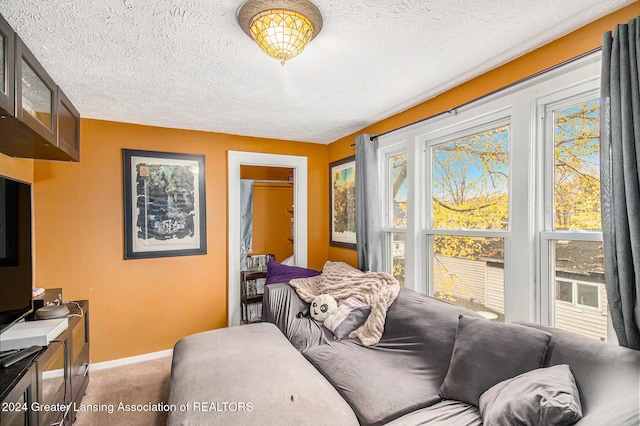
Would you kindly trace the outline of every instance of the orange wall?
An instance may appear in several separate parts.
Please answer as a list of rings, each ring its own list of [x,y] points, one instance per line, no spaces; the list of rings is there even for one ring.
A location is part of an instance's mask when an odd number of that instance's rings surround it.
[[[242,165],[240,171],[241,179],[266,180],[289,180],[289,176],[293,176],[293,168],[260,166],[254,166]]]
[[[328,160],[331,162],[354,154],[355,150],[350,145],[354,143],[356,136],[363,133],[380,134],[451,109],[539,72],[601,46],[603,34],[607,31],[613,31],[617,24],[626,23],[640,14],[640,3],[636,2],[630,5],[591,23],[565,36],[535,50],[491,71],[481,75],[444,93],[405,111],[383,120],[330,144],[328,148]],[[357,255],[355,251],[341,248],[329,247],[329,260],[342,261],[357,266]]]
[[[26,182],[31,183],[33,182],[34,160],[17,158],[10,157],[0,153],[0,174],[8,177]]]
[[[277,261],[281,262],[293,254],[293,242],[291,238],[291,219],[293,215],[289,212],[292,208],[293,202],[293,186],[289,184],[273,184],[256,182],[254,186],[253,213],[253,237],[252,254],[262,254],[269,253],[275,255]]]
[[[178,339],[194,332],[227,326],[227,150],[278,153],[308,157],[309,177],[309,224],[325,223],[327,198],[326,146],[202,132],[171,129],[83,119],[81,125],[81,163],[69,163],[36,161],[34,170],[35,202],[36,263],[37,287],[62,287],[65,300],[89,299],[91,304],[91,342],[92,360],[96,362],[143,354],[172,348]],[[124,260],[123,177],[122,148],[201,154],[206,156],[207,239],[208,255],[130,260]],[[308,232],[309,268],[321,268],[327,257],[328,231],[323,227],[310,226]]]

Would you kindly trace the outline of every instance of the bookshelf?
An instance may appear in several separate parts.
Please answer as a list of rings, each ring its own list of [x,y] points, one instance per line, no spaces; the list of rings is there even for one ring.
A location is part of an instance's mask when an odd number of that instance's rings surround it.
[[[241,294],[240,302],[241,306],[241,318],[242,324],[248,324],[262,321],[262,306],[264,290],[267,274],[267,263],[270,258],[276,259],[271,253],[266,255],[258,255],[248,256],[247,261],[248,270],[242,271],[240,276]]]

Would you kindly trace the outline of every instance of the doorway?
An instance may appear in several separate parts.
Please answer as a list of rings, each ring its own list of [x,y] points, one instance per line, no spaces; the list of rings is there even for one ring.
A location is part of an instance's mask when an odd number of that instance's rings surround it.
[[[249,170],[253,167],[283,168],[288,169],[293,173],[293,201],[290,216],[292,223],[286,236],[291,238],[293,255],[296,266],[307,267],[307,188],[308,184],[307,157],[296,156],[229,151],[228,156],[228,326],[239,325],[241,316],[240,307],[240,229],[241,222],[240,203],[240,183],[242,170]],[[277,180],[275,179],[262,179],[266,180]],[[285,259],[276,259],[280,261]]]
[[[248,219],[251,224],[251,231],[252,243],[250,255],[272,254],[278,262],[293,262],[294,239],[293,241],[294,211],[293,194],[294,176],[293,169],[280,167],[251,166],[241,165],[241,180],[252,183],[252,211]]]

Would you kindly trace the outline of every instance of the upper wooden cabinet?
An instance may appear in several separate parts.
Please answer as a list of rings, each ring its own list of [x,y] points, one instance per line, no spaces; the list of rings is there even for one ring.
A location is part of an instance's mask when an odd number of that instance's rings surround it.
[[[57,89],[56,84],[21,39],[16,36],[15,82],[16,117],[45,139],[52,144],[56,144],[57,132],[56,110],[57,106]]]
[[[57,90],[57,147],[62,150],[79,162],[80,138],[80,114],[64,93],[58,85]]]
[[[4,73],[6,91],[0,93],[0,151],[11,156],[40,159],[71,161],[79,161],[79,132],[80,116],[77,110],[22,40],[0,16],[0,33],[3,37],[3,66],[0,70]]]
[[[15,36],[13,30],[5,20],[0,15],[0,116],[14,115],[15,96],[14,91],[14,80]]]

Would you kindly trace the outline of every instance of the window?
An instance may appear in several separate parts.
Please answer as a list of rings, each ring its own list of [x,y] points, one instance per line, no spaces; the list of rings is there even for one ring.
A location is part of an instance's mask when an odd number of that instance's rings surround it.
[[[507,230],[508,220],[508,141],[509,137],[508,124],[434,145],[431,149],[432,155],[431,199],[433,200],[432,215],[432,224],[433,228],[486,230],[491,229]]]
[[[557,279],[555,280],[556,286],[556,297],[555,295],[557,301],[566,302],[572,304],[574,303],[573,282]]]
[[[387,205],[387,213],[385,219],[385,237],[386,241],[385,246],[387,270],[404,286],[405,278],[405,231],[407,224],[407,154],[405,150],[387,155],[385,162],[386,166],[384,175],[386,183],[384,190],[389,201]]]
[[[577,296],[578,304],[583,306],[587,306],[591,307],[598,308],[600,303],[599,300],[599,290],[598,286],[593,285],[586,283],[577,283]]]
[[[547,183],[545,187],[545,229],[542,233],[542,243],[549,251],[542,257],[541,268],[548,281],[549,294],[556,294],[550,301],[549,324],[603,340],[607,338],[606,292],[604,288],[604,272],[601,229],[599,163],[599,126],[600,100],[596,92],[574,95],[544,107]]]
[[[402,266],[405,286],[475,310],[494,320],[535,322],[574,330],[598,338],[607,338],[607,304],[602,271],[602,238],[600,220],[598,156],[600,53],[595,53],[469,104],[378,137],[384,219],[386,270],[396,274]]]
[[[600,205],[599,155],[599,127],[600,98],[595,98],[582,102],[552,109],[553,129],[552,142],[553,154],[553,192],[554,214],[553,229],[558,230],[601,230]]]
[[[465,132],[462,136],[426,142],[430,148],[431,168],[427,198],[431,200],[431,228],[426,230],[429,249],[427,253],[434,297],[484,313],[489,318],[504,321],[504,239],[495,237],[495,231],[506,231],[508,227],[509,141],[509,124],[501,123],[478,131]],[[443,233],[433,234],[441,229]]]
[[[571,281],[567,281],[556,279],[556,301],[569,303],[569,304],[583,307],[600,309],[601,305],[601,285],[585,282]]]
[[[389,157],[389,169],[391,173],[389,183],[392,202],[392,226],[396,227],[405,228],[407,224],[407,184],[406,180],[407,172],[407,157],[406,152],[402,152]]]

